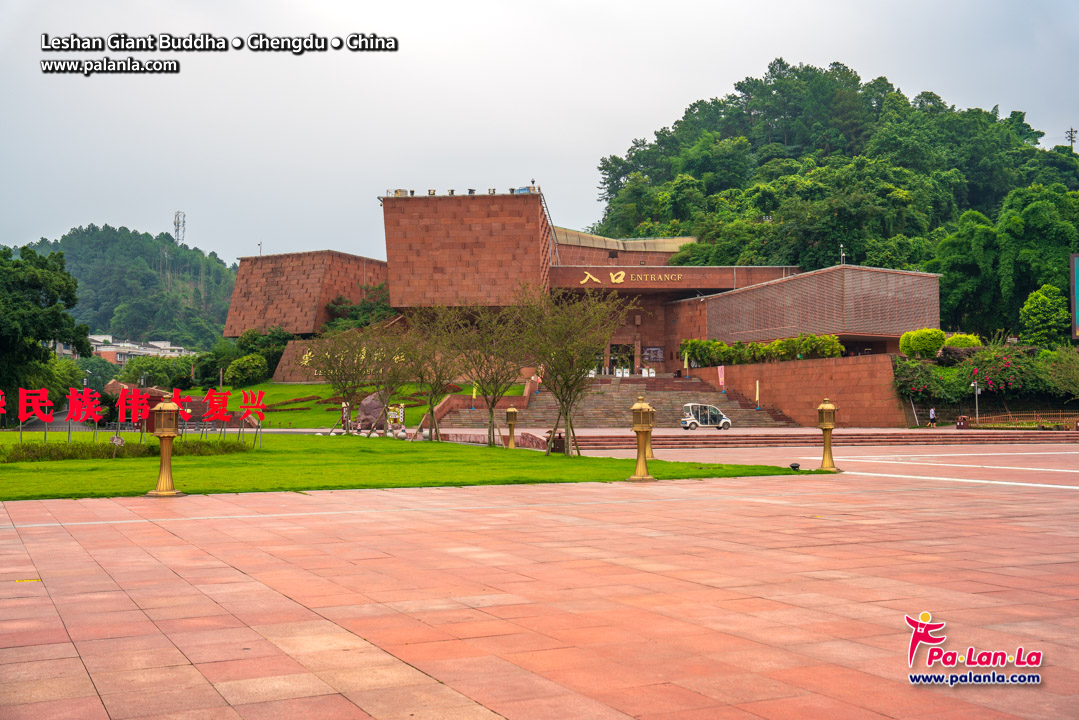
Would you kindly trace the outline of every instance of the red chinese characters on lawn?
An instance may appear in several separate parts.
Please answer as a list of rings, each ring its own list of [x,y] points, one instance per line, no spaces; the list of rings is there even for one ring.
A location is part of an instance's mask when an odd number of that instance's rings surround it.
[[[263,402],[265,391],[242,391],[242,402],[239,408],[244,411],[240,419],[243,420],[255,413],[259,421],[263,421],[266,407]]]
[[[231,418],[231,414],[227,412],[227,403],[231,393],[229,392],[221,392],[211,388],[204,399],[207,406],[207,411],[202,418],[205,421],[213,422],[217,421],[228,422]]]
[[[174,388],[170,401],[179,407],[178,413],[181,419],[185,421],[190,420],[193,414],[185,409],[184,404],[193,402],[193,398],[189,396],[181,396],[181,392],[179,388]]]
[[[167,399],[179,407],[178,414],[183,421],[189,420],[195,415],[189,408],[196,400],[175,387],[170,396],[152,395],[148,392],[133,388],[122,388],[116,402],[116,419],[120,422],[138,423],[149,418],[153,405]],[[102,405],[102,394],[90,388],[69,388],[65,421],[82,422],[100,422],[105,419],[106,407]],[[52,423],[55,418],[54,404],[49,398],[47,388],[33,389],[20,388],[18,399],[18,419],[21,424],[35,418],[45,423]],[[201,419],[206,422],[220,422],[227,423],[233,420],[233,414],[228,411],[228,403],[232,393],[210,388],[203,401],[207,408]],[[238,419],[242,422],[253,415],[262,421],[267,407],[264,402],[265,391],[242,391],[241,415]],[[0,390],[0,414],[7,414],[5,394]]]
[[[65,421],[83,422],[88,421],[99,422],[103,419],[100,393],[89,388],[78,390],[70,387],[68,397],[68,411]]]
[[[148,418],[150,412],[149,395],[136,389],[123,388],[120,393],[117,403],[118,422],[128,422],[127,418],[130,413],[130,422],[135,423]]]
[[[44,388],[36,390],[28,390],[19,388],[19,410],[18,414],[19,422],[23,423],[34,417],[48,423],[53,422],[53,412],[45,412],[45,408],[50,408],[54,405],[48,398],[48,391]]]

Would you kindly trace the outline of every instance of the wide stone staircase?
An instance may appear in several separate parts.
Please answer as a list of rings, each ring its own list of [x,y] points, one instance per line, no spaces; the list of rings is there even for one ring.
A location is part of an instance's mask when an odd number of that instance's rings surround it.
[[[769,428],[798,427],[790,419],[774,411],[756,410],[752,402],[734,394],[728,395],[695,378],[658,377],[654,378],[597,378],[575,411],[573,420],[576,428],[629,428],[632,423],[632,406],[640,395],[655,408],[657,428],[679,428],[683,404],[691,402],[714,405],[731,418],[733,428]],[[558,407],[552,395],[541,386],[540,392],[532,395],[527,408],[519,409],[517,425],[522,428],[545,428],[553,425],[558,413]],[[446,415],[439,424],[447,428],[486,428],[487,413],[480,402],[475,409],[456,410]],[[505,413],[499,410],[496,417],[500,426],[504,425]]]

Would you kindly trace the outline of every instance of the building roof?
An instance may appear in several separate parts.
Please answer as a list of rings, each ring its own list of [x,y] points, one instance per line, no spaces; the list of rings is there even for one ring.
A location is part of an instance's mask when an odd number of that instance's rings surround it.
[[[696,238],[691,236],[624,239],[615,239],[555,226],[554,231],[556,242],[561,245],[572,245],[622,251],[645,251],[676,252],[684,245],[688,243],[696,243]]]

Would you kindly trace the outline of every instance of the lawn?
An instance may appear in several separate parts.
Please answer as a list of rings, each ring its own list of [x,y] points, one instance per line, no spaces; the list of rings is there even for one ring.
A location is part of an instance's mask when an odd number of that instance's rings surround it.
[[[287,403],[278,408],[269,408],[264,421],[264,427],[327,428],[333,426],[340,416],[340,403],[319,403],[333,398],[334,392],[328,384],[281,384],[268,382],[244,388],[223,387],[224,390],[233,392],[228,405],[230,411],[238,412],[243,390],[265,392],[263,402],[267,405]],[[406,422],[411,427],[416,427],[426,410],[426,397],[417,395],[420,388],[407,385],[394,401],[406,404],[421,403],[419,407],[406,407]],[[519,396],[523,394],[524,384],[511,386],[508,396]],[[461,385],[458,394],[471,396],[472,385]],[[192,397],[203,394],[199,389],[183,392]],[[317,395],[315,399],[299,402],[288,401]]]
[[[547,456],[537,451],[479,447],[445,443],[413,442],[381,438],[268,434],[263,437],[263,450],[228,455],[174,458],[173,471],[177,489],[192,494],[333,489],[479,485],[570,482],[603,482],[624,480],[634,472],[634,460],[616,458]],[[0,464],[0,500],[125,496],[140,495],[154,488],[159,462],[157,458],[129,458],[113,460],[70,460]],[[797,474],[789,468],[652,461],[648,468],[656,479],[708,478]],[[0,443],[18,442],[18,433],[0,433]],[[25,433],[24,441],[41,442],[41,433]],[[90,441],[89,433],[76,433],[72,441]],[[138,434],[127,436],[129,442],[138,442]],[[66,442],[65,435],[54,439]]]

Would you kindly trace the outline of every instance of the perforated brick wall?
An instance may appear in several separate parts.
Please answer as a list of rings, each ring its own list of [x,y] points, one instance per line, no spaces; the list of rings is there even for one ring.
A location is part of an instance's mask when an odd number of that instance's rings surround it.
[[[717,295],[707,298],[707,337],[731,343],[769,340],[796,336],[801,333],[876,336],[897,336],[911,329],[939,326],[939,302],[938,275],[844,265],[824,269]]]

